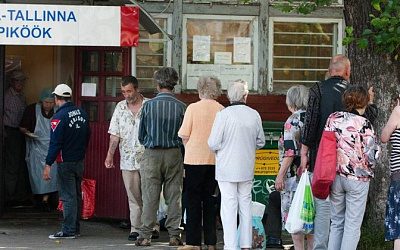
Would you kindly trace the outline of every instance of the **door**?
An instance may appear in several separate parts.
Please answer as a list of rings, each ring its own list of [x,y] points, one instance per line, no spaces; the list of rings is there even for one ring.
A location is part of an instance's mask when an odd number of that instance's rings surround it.
[[[85,165],[84,178],[96,179],[96,203],[95,214],[97,217],[118,218],[128,218],[128,207],[127,198],[123,183],[119,166],[119,155],[117,152],[114,159],[116,169],[105,169],[104,162],[108,150],[109,136],[107,132],[114,108],[119,101],[123,99],[120,93],[120,84],[122,76],[130,74],[130,49],[118,47],[78,47],[76,50],[75,93],[74,97],[77,102],[89,115],[91,131],[91,137],[85,160]],[[96,90],[93,96],[86,91],[87,86],[95,87]]]

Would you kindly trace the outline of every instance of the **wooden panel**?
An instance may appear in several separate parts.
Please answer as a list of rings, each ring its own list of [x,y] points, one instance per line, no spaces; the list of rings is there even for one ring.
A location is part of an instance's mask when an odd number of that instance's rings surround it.
[[[107,134],[109,123],[91,123],[91,136],[86,155],[84,177],[87,178],[96,180],[96,204],[95,217],[111,218],[128,218],[129,210],[128,208],[127,197],[119,167],[119,152],[114,157],[114,162],[116,167],[112,169],[105,168],[104,163],[108,149],[109,137],[108,132]]]

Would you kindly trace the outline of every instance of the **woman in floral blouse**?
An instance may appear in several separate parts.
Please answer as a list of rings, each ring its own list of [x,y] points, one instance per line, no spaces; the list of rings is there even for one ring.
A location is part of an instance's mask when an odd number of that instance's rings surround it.
[[[343,103],[346,110],[332,113],[327,120],[325,131],[334,131],[337,143],[337,163],[336,167],[337,175],[331,187],[330,199],[331,203],[331,223],[328,249],[334,250],[345,249],[347,250],[356,249],[360,236],[360,229],[365,211],[370,179],[374,176],[373,170],[380,151],[378,146],[373,128],[369,120],[363,117],[366,108],[369,100],[368,92],[364,87],[357,85],[353,85],[346,90],[343,95]]]
[[[286,97],[286,103],[289,110],[292,114],[287,120],[284,125],[284,133],[279,142],[280,169],[275,182],[275,186],[276,190],[281,192],[281,210],[283,223],[287,222],[286,221],[293,197],[297,187],[296,173],[298,168],[300,165],[300,149],[301,145],[300,140],[301,133],[305,116],[305,111],[308,99],[308,90],[305,86],[299,85],[291,87],[288,91]],[[292,234],[295,249],[297,250],[304,249],[304,234]],[[307,237],[307,247],[311,250],[313,247],[313,235],[309,234]]]

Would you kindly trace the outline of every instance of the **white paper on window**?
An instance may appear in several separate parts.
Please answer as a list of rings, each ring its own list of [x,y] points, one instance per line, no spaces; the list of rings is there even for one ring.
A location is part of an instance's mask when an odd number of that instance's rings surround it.
[[[234,37],[234,57],[233,59],[235,63],[251,63],[251,38],[247,37]]]
[[[215,52],[214,55],[214,64],[232,64],[232,53],[230,52]]]
[[[210,60],[210,43],[211,37],[209,36],[204,36],[194,35],[193,38],[193,61],[204,61],[209,62]]]
[[[96,88],[97,84],[95,83],[82,83],[82,87],[81,96],[94,97],[96,96]]]

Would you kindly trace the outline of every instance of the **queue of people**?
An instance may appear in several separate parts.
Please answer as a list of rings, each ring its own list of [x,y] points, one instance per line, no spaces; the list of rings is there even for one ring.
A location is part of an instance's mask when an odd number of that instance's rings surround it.
[[[105,168],[114,168],[114,153],[119,145],[121,172],[128,198],[131,228],[128,239],[134,241],[137,246],[150,246],[152,240],[158,236],[157,212],[162,192],[168,206],[165,226],[168,231],[170,246],[177,246],[179,250],[201,250],[203,236],[204,244],[211,250],[216,249],[217,238],[216,234],[217,202],[214,194],[219,191],[221,195],[221,218],[224,231],[224,249],[252,249],[251,193],[256,150],[264,146],[265,140],[261,118],[257,111],[247,106],[248,86],[245,81],[237,80],[229,84],[227,94],[230,104],[226,109],[216,101],[222,92],[220,80],[213,76],[200,77],[197,87],[200,101],[187,106],[175,97],[173,91],[179,79],[178,73],[172,67],[165,67],[155,71],[153,79],[159,93],[152,99],[147,99],[140,93],[138,80],[132,76],[122,77],[121,88],[124,99],[116,105],[109,127],[110,141],[105,164]],[[270,196],[276,201],[269,209],[283,221],[276,222],[270,213],[267,221],[280,226],[285,224],[292,200],[297,188],[298,177],[306,168],[312,179],[320,140],[324,131],[331,131],[335,133],[337,155],[336,176],[327,199],[314,198],[315,206],[314,232],[310,234],[292,234],[295,249],[305,249],[356,250],[360,236],[360,230],[365,210],[370,181],[374,176],[374,168],[380,154],[380,148],[372,125],[377,115],[377,107],[373,103],[373,87],[367,89],[357,84],[349,84],[350,72],[350,61],[346,56],[338,55],[331,58],[328,78],[315,84],[309,89],[301,85],[292,86],[286,94],[286,104],[291,114],[285,122],[282,137],[279,142],[280,168],[274,186],[279,193]],[[5,115],[6,136],[27,135],[26,157],[32,192],[41,196],[43,204],[47,203],[49,194],[57,191],[64,204],[62,230],[48,237],[52,239],[75,238],[80,235],[81,182],[84,167],[83,162],[90,135],[87,113],[71,103],[72,91],[68,85],[60,84],[52,91],[44,90],[41,94],[39,103],[28,106],[24,112],[15,112],[13,117]],[[400,102],[398,99],[388,122],[382,132],[381,139],[383,143],[390,141],[393,147],[390,161],[391,179],[388,195],[385,223],[386,230],[385,239],[394,241],[395,249],[400,249],[400,232],[397,221],[397,215],[400,208],[398,200],[400,175]],[[13,74],[11,86],[7,93],[8,103],[13,103],[24,110],[26,106],[22,92],[25,76],[18,72]],[[182,193],[186,201],[186,245],[181,239]],[[16,180],[10,178],[6,186],[7,197],[17,197]],[[276,240],[273,245],[282,245],[277,232],[271,239]],[[6,152],[6,157],[11,165],[16,165]],[[239,214],[239,224],[236,218]]]

